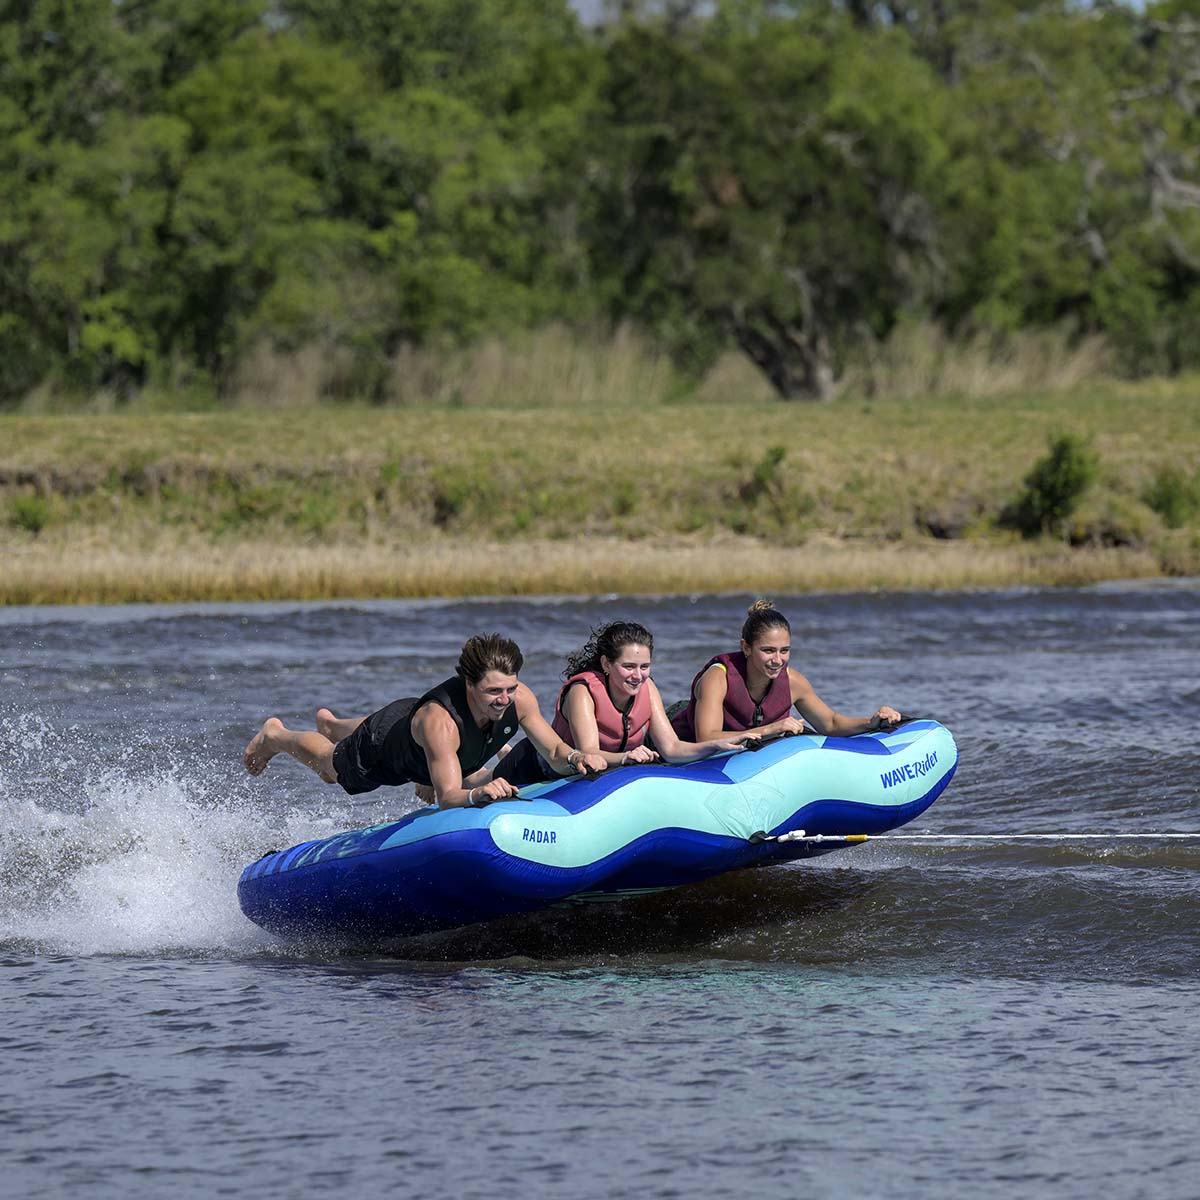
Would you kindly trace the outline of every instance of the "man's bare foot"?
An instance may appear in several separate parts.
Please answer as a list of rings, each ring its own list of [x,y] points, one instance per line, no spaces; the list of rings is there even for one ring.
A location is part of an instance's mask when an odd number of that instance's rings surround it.
[[[321,708],[317,710],[315,719],[317,731],[329,741],[336,743],[348,737],[362,722],[364,718],[357,717],[343,718],[338,718],[327,708]]]
[[[317,731],[330,740],[335,742],[341,739],[335,735],[338,720],[330,710],[324,707],[317,710],[315,720]]]
[[[261,774],[278,751],[274,747],[274,740],[285,727],[278,718],[271,717],[265,721],[257,734],[251,740],[243,753],[243,762],[246,769],[253,777]]]

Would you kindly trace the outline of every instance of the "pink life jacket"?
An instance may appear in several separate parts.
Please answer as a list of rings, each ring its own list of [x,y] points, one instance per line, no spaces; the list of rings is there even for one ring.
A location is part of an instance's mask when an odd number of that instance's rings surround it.
[[[643,743],[649,726],[651,709],[648,681],[637,692],[628,710],[623,713],[615,706],[608,691],[607,682],[602,672],[588,670],[572,676],[567,680],[559,694],[552,726],[556,733],[569,745],[575,745],[569,723],[562,710],[568,688],[580,683],[586,685],[594,704],[600,747],[604,751],[619,752],[637,747]]]
[[[723,728],[730,731],[755,728],[778,720],[787,715],[792,708],[790,679],[786,668],[774,679],[760,703],[756,703],[748,691],[746,679],[747,664],[744,653],[740,651],[716,655],[707,662],[696,675],[692,683],[690,700],[687,706],[672,718],[673,727],[680,738],[689,741],[695,741],[695,712],[698,687],[702,677],[715,664],[723,665],[726,673],[726,693],[723,704]]]

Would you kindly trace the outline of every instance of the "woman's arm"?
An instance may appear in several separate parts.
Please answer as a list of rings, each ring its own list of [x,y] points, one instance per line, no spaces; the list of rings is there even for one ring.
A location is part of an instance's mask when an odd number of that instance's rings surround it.
[[[572,739],[579,750],[600,755],[609,766],[622,766],[655,761],[658,756],[645,745],[623,751],[606,751],[601,749],[593,697],[586,686],[577,684],[568,688],[563,704],[563,712],[570,726]]]
[[[558,735],[542,716],[535,697],[526,686],[520,683],[515,698],[518,720],[527,737],[555,772],[560,775],[584,774],[605,770],[608,764],[606,759],[597,753],[570,747]]]
[[[761,737],[760,730],[739,731],[724,733],[719,737],[695,742],[684,741],[678,737],[666,715],[659,691],[651,679],[644,686],[650,688],[651,713],[650,722],[650,732],[655,746],[664,760],[669,763],[682,764],[706,758],[723,751],[739,749],[744,741]]]
[[[724,730],[724,703],[727,692],[727,676],[725,668],[719,664],[713,664],[702,677],[697,688],[697,702],[694,712],[696,737],[701,740],[719,739],[736,736],[739,731]],[[789,715],[766,725],[755,727],[754,734],[760,738],[803,732],[804,722]]]
[[[804,676],[789,668],[793,703],[806,719],[820,734],[836,736],[852,736],[860,733],[877,730],[886,725],[894,725],[902,719],[899,711],[889,706],[882,706],[870,717],[850,717],[834,710],[818,697],[810,683]]]

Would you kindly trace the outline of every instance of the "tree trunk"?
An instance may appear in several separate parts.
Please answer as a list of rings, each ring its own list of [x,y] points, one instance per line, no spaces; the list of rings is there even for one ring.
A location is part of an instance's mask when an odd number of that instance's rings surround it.
[[[763,372],[784,399],[811,399],[825,401],[833,398],[836,388],[832,353],[827,335],[821,328],[796,329],[787,327],[773,317],[760,317],[752,323],[745,321],[736,323],[733,331],[740,348]]]

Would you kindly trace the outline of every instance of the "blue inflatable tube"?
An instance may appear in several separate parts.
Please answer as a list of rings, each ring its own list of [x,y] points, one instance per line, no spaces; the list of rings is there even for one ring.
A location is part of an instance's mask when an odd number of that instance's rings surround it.
[[[828,852],[847,843],[775,839],[790,833],[832,838],[889,831],[920,815],[949,784],[957,764],[957,748],[950,732],[934,721],[914,720],[893,730],[847,738],[802,736],[780,739],[757,750],[728,754],[681,767],[639,766],[522,789],[523,799],[496,803],[482,809],[422,809],[400,820],[272,852],[244,869],[238,887],[240,907],[250,921],[285,936],[349,939],[386,939],[471,924],[575,899],[606,899],[675,887],[735,869],[773,864]]]

